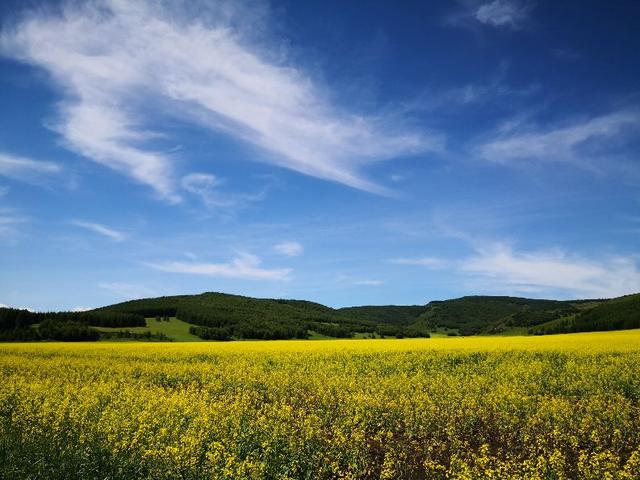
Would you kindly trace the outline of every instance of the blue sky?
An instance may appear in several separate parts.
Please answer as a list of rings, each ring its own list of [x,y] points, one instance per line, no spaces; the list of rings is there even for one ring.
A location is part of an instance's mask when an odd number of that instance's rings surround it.
[[[530,0],[395,2],[260,1],[198,2],[100,0],[89,2],[8,1],[0,5],[0,304],[35,309],[83,309],[138,297],[216,291],[267,297],[305,298],[334,306],[365,304],[416,304],[473,293],[555,298],[607,297],[640,291],[640,45],[638,2],[546,2]]]

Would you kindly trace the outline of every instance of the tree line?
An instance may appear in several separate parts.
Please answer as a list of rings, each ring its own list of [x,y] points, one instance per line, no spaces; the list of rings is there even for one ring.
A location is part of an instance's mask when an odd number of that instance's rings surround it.
[[[66,341],[94,341],[100,339],[100,332],[90,327],[109,327],[118,328],[127,327],[146,326],[146,321],[143,316],[135,314],[123,312],[34,312],[24,309],[0,308],[0,341],[36,341],[43,340]]]
[[[36,324],[40,324],[47,320],[55,322],[76,322],[94,326],[119,328],[124,327],[146,326],[146,321],[144,316],[137,314],[126,312],[100,312],[96,311],[84,312],[71,312],[67,311],[59,312],[34,312],[23,309],[0,308],[0,330],[18,328]]]

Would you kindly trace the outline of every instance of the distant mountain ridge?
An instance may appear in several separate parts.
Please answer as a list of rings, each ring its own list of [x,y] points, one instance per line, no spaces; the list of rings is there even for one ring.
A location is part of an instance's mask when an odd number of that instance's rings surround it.
[[[82,312],[35,313],[24,310],[0,309],[0,340],[20,340],[57,339],[90,340],[98,338],[92,327],[110,327],[124,330],[145,325],[145,318],[154,317],[167,319],[175,317],[191,325],[190,332],[200,338],[210,340],[259,339],[378,337],[427,337],[435,333],[448,335],[507,334],[543,334],[640,328],[640,293],[611,299],[575,300],[562,301],[502,296],[469,296],[448,300],[432,301],[425,305],[399,306],[395,305],[346,307],[336,309],[314,302],[302,300],[257,298],[212,292],[202,294],[171,296],[133,300]]]
[[[455,299],[429,302],[426,306],[379,306],[349,307],[341,310],[358,317],[374,319],[381,322],[420,327],[432,331],[439,329],[462,335],[491,334],[500,334],[516,329],[522,333],[539,334],[565,333],[640,328],[640,294],[632,294],[612,299],[550,300],[503,296],[467,296]]]

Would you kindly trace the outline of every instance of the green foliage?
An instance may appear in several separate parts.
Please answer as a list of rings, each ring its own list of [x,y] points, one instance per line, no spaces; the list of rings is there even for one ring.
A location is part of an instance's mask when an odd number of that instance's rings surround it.
[[[369,306],[347,307],[339,309],[338,311],[349,316],[378,323],[408,326],[417,321],[420,316],[426,309],[425,305],[403,306],[388,305],[386,306]]]
[[[432,327],[455,329],[462,335],[472,335],[482,333],[499,333],[504,330],[504,326],[527,326],[539,324],[576,310],[571,302],[548,300],[540,300],[501,296],[469,296],[451,300],[430,302],[420,318]]]
[[[69,320],[60,321],[55,319],[47,319],[38,326],[38,333],[41,339],[60,341],[95,341],[99,339],[100,334],[95,330],[88,327],[85,323]]]
[[[172,317],[162,320],[166,317],[158,317],[161,319],[151,318],[147,318],[145,327],[118,328],[100,327],[95,327],[101,334],[106,333],[116,333],[124,331],[139,334],[145,334],[148,332],[155,336],[154,334],[160,334],[171,341],[188,342],[198,342],[203,340],[189,332],[191,325],[176,318]],[[109,339],[109,335],[102,335],[102,338]],[[118,338],[118,340],[129,340],[125,337],[123,338]],[[136,340],[134,337],[130,339]]]
[[[89,326],[108,327],[118,328],[130,326],[134,327],[146,325],[144,317],[132,313],[110,312],[31,312],[27,310],[4,308],[0,308],[0,341],[32,341],[45,340],[68,341],[95,341],[100,337],[100,333]]]
[[[174,340],[163,333],[157,332],[152,332],[149,330],[142,332],[133,332],[129,330],[116,330],[118,331],[100,332],[100,338],[106,340],[110,340],[114,339],[121,340],[152,341],[172,341]]]
[[[592,308],[581,310],[577,314],[546,323],[531,329],[529,333],[538,334],[545,334],[566,333],[590,331],[603,331],[627,329],[640,328],[640,294],[636,294],[605,301]]]
[[[216,328],[191,326],[189,330],[190,333],[199,337],[205,340],[210,340],[225,341],[232,340],[231,330],[225,327],[220,327]]]
[[[18,328],[0,330],[0,342],[14,341],[17,342],[28,342],[41,340],[37,328],[25,327],[16,327]]]
[[[113,327],[138,326],[145,326],[145,318],[139,315],[129,312],[90,311],[86,312],[33,312],[26,310],[6,308],[0,308],[0,330],[14,329],[36,324],[40,324],[50,320],[54,322],[74,322],[92,326]]]
[[[346,327],[339,325],[318,323],[313,326],[313,330],[317,333],[328,337],[341,338],[349,338],[352,336],[352,332]]]
[[[307,333],[310,329],[319,333],[332,331],[338,336],[351,336],[355,332],[373,332],[376,323],[370,321],[351,317],[331,308],[316,303],[298,300],[272,299],[262,299],[217,293],[204,293],[199,295],[163,297],[131,301],[98,309],[99,312],[108,312],[161,315],[167,312],[175,312],[175,316],[202,329],[192,329],[192,333],[204,339],[278,339],[307,338]]]
[[[75,331],[71,325],[98,326],[103,333],[110,328],[130,332],[131,337],[104,334],[104,338],[125,338],[138,339],[135,335],[161,333],[170,339],[182,340],[281,339],[306,339],[311,335],[336,338],[367,337],[429,337],[433,331],[451,330],[460,335],[529,333],[541,334],[640,328],[640,294],[612,300],[583,300],[567,301],[541,300],[501,296],[471,296],[442,301],[433,301],[424,306],[366,306],[335,309],[310,301],[281,299],[263,299],[217,293],[198,294],[133,300],[85,312],[51,312],[39,313],[0,307],[0,341],[32,341],[46,338],[35,325],[44,325],[50,329],[57,324],[56,330]],[[148,329],[146,317],[150,317],[155,329]],[[80,335],[95,336],[86,332]]]

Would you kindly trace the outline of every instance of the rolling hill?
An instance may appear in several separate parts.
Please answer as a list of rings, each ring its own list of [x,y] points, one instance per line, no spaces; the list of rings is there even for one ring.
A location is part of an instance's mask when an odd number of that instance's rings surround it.
[[[602,331],[640,328],[640,294],[633,294],[594,304],[590,304],[585,308],[579,309],[577,313],[561,317],[531,328],[531,333],[538,334],[569,333],[573,332]]]
[[[299,339],[324,337],[341,338],[360,336],[428,337],[432,332],[445,332],[451,335],[547,334],[586,331],[640,328],[640,293],[614,299],[557,301],[503,296],[470,296],[409,306],[362,306],[336,309],[305,300],[267,299],[209,292],[204,294],[172,296],[134,300],[103,307],[87,312],[52,312],[38,313],[6,308],[0,309],[0,340],[94,340],[98,339],[177,340]]]

